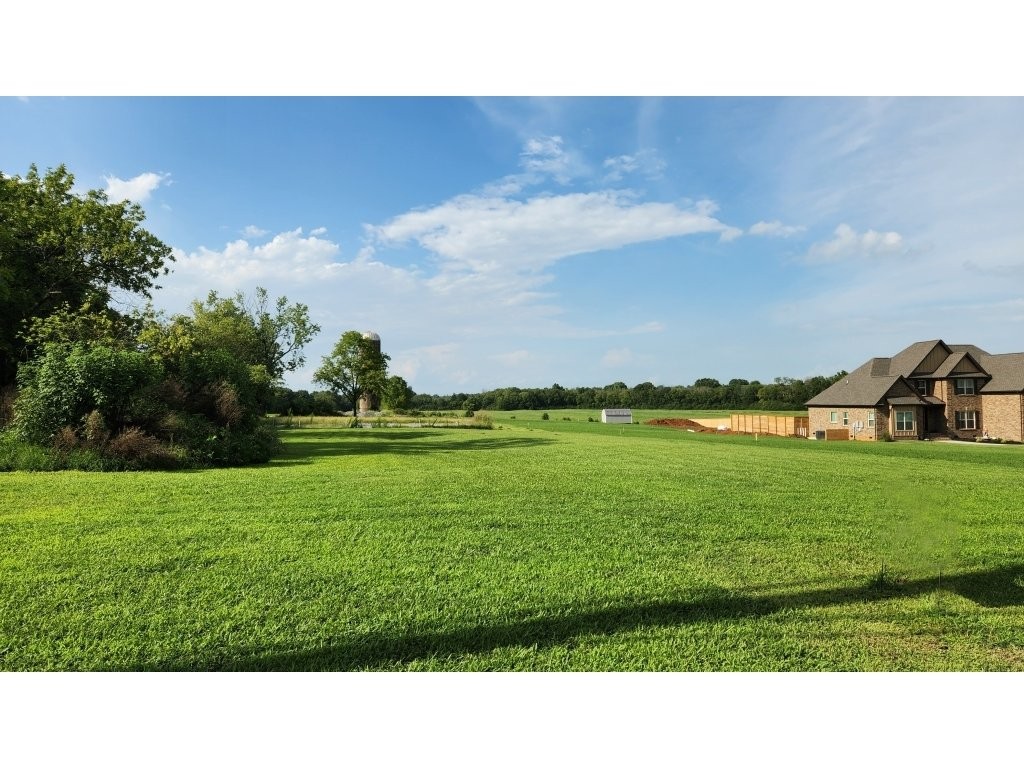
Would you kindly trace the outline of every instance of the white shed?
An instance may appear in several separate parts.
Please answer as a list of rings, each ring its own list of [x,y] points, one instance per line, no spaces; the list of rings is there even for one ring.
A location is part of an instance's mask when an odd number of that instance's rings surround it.
[[[633,421],[631,409],[623,409],[603,409],[601,412],[601,423],[629,424],[633,423]]]

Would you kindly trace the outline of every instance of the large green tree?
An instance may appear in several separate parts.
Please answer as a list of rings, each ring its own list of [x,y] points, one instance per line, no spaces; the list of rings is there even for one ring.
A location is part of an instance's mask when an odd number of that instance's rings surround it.
[[[211,291],[205,302],[193,301],[191,322],[197,339],[210,346],[230,350],[249,365],[263,365],[273,380],[279,381],[285,372],[294,371],[306,362],[301,350],[320,331],[320,327],[309,320],[308,306],[300,303],[289,304],[286,296],[279,297],[271,310],[268,290],[258,286],[251,298],[238,291],[233,297],[223,298]]]
[[[383,405],[387,408],[394,410],[400,410],[409,408],[411,401],[415,394],[406,381],[400,376],[395,375],[388,378],[385,384],[381,397]]]
[[[28,359],[33,344],[26,336],[34,322],[62,311],[89,314],[109,313],[112,294],[119,291],[149,296],[156,278],[167,271],[166,263],[173,260],[171,249],[141,226],[145,216],[140,206],[130,202],[110,202],[103,191],[75,192],[73,175],[62,165],[41,175],[33,164],[24,177],[0,174],[0,387],[15,381],[18,362]]]
[[[389,356],[380,352],[374,342],[366,338],[358,331],[347,331],[342,335],[329,356],[324,357],[322,364],[313,375],[313,380],[327,386],[333,392],[351,404],[357,419],[359,399],[366,393],[382,394],[385,390],[387,381],[387,364],[390,360]]]
[[[141,319],[140,341],[165,357],[176,355],[181,349],[210,350],[217,349],[227,351],[240,361],[250,366],[262,366],[270,380],[279,383],[284,373],[295,370],[305,363],[303,348],[321,329],[309,320],[308,306],[300,303],[289,304],[286,296],[278,297],[271,311],[268,291],[259,286],[251,298],[240,292],[231,297],[222,297],[212,290],[204,301],[192,301],[190,314],[173,316],[168,321],[149,307]]]

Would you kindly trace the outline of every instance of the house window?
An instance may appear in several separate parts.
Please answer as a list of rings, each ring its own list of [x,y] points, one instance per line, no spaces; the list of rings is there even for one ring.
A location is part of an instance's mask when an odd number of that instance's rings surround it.
[[[975,395],[975,379],[955,379],[955,391],[957,395]]]
[[[896,431],[910,431],[914,430],[914,413],[911,409],[906,411],[895,411]]]
[[[869,410],[867,417],[867,427],[872,430],[875,426],[875,410]]]
[[[956,423],[957,430],[976,430],[978,421],[977,416],[977,411],[955,411]]]
[[[829,421],[834,424],[839,422],[838,421],[838,413],[835,411],[831,411]]]
[[[925,396],[929,395],[929,382],[924,379],[915,380],[916,389],[920,395]]]
[[[842,415],[842,422],[843,426],[848,426],[849,424],[849,412],[844,411]]]

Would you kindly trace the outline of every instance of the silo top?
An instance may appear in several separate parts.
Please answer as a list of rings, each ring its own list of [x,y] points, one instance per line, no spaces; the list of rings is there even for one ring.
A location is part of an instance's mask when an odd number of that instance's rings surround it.
[[[381,340],[380,337],[377,333],[371,331],[367,331],[362,334],[363,338],[368,340],[379,341]]]

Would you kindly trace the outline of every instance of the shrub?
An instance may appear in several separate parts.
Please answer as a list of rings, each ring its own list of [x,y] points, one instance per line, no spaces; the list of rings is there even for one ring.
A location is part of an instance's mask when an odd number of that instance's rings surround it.
[[[18,379],[21,390],[15,408],[15,428],[23,439],[47,445],[62,427],[79,424],[86,415],[95,410],[101,413],[108,426],[118,428],[129,421],[140,393],[147,391],[162,378],[162,365],[141,352],[80,344],[47,344],[40,355],[19,367]]]
[[[111,439],[105,448],[105,454],[116,462],[119,467],[127,469],[148,469],[169,468],[177,465],[177,459],[158,438],[144,433],[140,428],[130,427]]]
[[[58,463],[52,451],[48,450],[40,445],[31,443],[21,438],[12,430],[0,431],[0,471],[51,471],[59,468]]]
[[[87,445],[92,448],[102,448],[106,443],[109,438],[109,432],[102,414],[97,410],[93,410],[83,419],[83,432]]]
[[[78,448],[80,441],[74,429],[69,426],[63,426],[57,433],[54,438],[53,447],[58,456],[63,457],[67,457],[74,449]]]
[[[547,412],[543,412],[541,419],[546,421],[550,418],[548,413]]]
[[[246,415],[233,386],[226,382],[221,382],[210,387],[218,422],[230,428],[238,425]]]
[[[268,462],[280,449],[280,439],[274,426],[266,421],[259,421],[248,430],[238,431],[224,429],[218,430],[215,439],[211,442],[212,448],[210,461],[217,465],[236,466]]]

